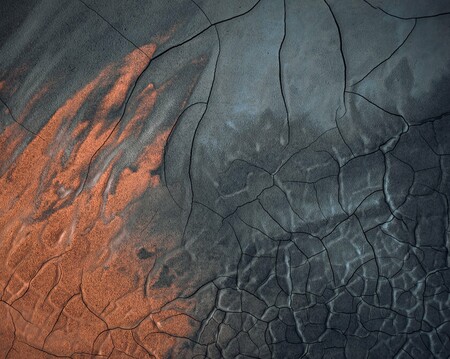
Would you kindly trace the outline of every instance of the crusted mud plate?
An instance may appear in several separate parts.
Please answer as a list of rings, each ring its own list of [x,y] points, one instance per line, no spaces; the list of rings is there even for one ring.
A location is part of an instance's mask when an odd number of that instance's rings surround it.
[[[0,358],[95,358],[449,358],[450,352],[449,198],[450,194],[450,6],[449,0],[0,0]]]

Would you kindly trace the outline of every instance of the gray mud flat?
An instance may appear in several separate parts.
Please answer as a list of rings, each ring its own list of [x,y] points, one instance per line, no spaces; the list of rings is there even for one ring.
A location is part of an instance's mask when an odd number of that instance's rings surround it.
[[[128,0],[4,0],[0,2],[0,302],[0,358],[418,358],[448,358],[450,354],[450,239],[449,234],[450,156],[450,2],[446,0],[205,0],[149,1]]]

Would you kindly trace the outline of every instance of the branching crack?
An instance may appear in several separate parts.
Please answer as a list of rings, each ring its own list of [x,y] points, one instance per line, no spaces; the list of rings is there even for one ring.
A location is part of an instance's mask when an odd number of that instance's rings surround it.
[[[131,44],[137,49],[146,57],[149,59],[151,58],[148,54],[143,51],[138,45],[128,38],[119,30],[109,21],[97,11],[90,6],[84,1],[82,0],[78,0],[85,6],[100,17],[103,20],[120,35],[120,36]]]
[[[100,146],[96,150],[91,157],[88,166],[85,177],[83,181],[77,194],[81,194],[83,191],[87,182],[92,164],[93,160],[99,152],[109,140],[118,127],[125,115],[128,104],[140,80],[148,69],[153,61],[161,57],[165,54],[176,48],[180,47],[191,41],[199,36],[204,33],[212,27],[232,20],[245,15],[252,11],[260,2],[262,0],[258,0],[251,8],[244,12],[240,14],[234,16],[214,23],[208,26],[199,32],[193,35],[179,44],[171,46],[158,54],[152,57],[142,71],[138,76],[131,87],[123,106],[123,110],[121,115],[119,119],[114,126],[106,138]]]
[[[355,86],[361,82],[365,79],[375,70],[383,64],[393,57],[393,56],[406,42],[414,30],[417,24],[417,19],[416,19],[413,26],[408,34],[402,42],[389,56],[374,67],[365,75],[359,80],[351,85],[349,86],[351,87]]]

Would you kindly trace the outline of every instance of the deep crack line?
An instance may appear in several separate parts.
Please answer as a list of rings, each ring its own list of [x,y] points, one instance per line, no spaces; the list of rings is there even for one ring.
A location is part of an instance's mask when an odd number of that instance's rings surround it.
[[[217,37],[218,43],[218,51],[216,59],[211,87],[208,96],[205,109],[194,131],[190,149],[189,163],[188,172],[189,179],[191,192],[191,205],[189,211],[188,217],[183,232],[181,241],[183,246],[185,243],[185,237],[187,228],[192,214],[194,201],[194,190],[192,170],[192,162],[195,143],[196,138],[201,124],[207,112],[209,105],[210,98],[213,91],[214,84],[216,80],[217,69],[221,51],[221,46],[219,33],[216,26],[214,25]]]
[[[191,1],[202,13],[207,20],[210,25],[212,25],[212,23],[208,16],[205,12],[198,4],[195,0],[191,0]]]
[[[337,28],[339,39],[339,47],[343,63],[344,69],[344,83],[342,97],[343,97],[344,113],[339,119],[345,116],[346,112],[347,112],[345,100],[345,96],[347,81],[347,67],[345,58],[343,50],[343,43],[341,30],[335,15],[331,7],[328,3],[327,0],[324,0],[324,1],[328,8],[334,20],[335,24]]]
[[[187,39],[176,45],[171,46],[160,53],[151,58],[150,59],[146,66],[136,79],[134,82],[124,103],[123,110],[121,115],[119,119],[114,126],[109,134],[104,141],[96,150],[91,157],[88,166],[87,170],[86,175],[76,195],[82,194],[86,183],[88,179],[93,160],[98,153],[104,146],[108,141],[119,125],[123,119],[126,112],[127,106],[136,88],[139,81],[150,66],[152,62],[167,53],[176,48],[180,47],[189,42],[195,38],[199,36],[208,30],[213,26],[230,21],[245,15],[252,11],[262,0],[258,0],[251,8],[244,12],[226,19],[221,20],[210,25],[205,28],[196,34],[193,35]]]
[[[284,145],[285,148],[289,145],[290,141],[290,132],[291,134],[290,125],[290,116],[286,100],[284,91],[282,71],[281,56],[282,49],[286,36],[286,0],[283,0],[283,14],[284,12],[283,19],[283,36],[279,49],[278,53],[279,75],[280,90],[285,108],[286,113],[287,129],[287,142],[285,146]]]
[[[363,0],[364,2],[374,9],[378,10],[389,16],[402,20],[414,20],[422,19],[433,18],[441,16],[450,15],[450,12],[445,12],[431,15],[427,15],[414,17],[404,17],[400,16],[390,13],[382,8],[374,5],[372,4],[367,0]]]
[[[166,141],[164,148],[163,155],[163,171],[164,181],[166,185],[169,194],[172,199],[177,206],[182,210],[184,207],[175,200],[167,182],[167,173],[166,169],[167,155],[169,147],[169,145],[174,134],[174,133],[178,127],[179,122],[181,119],[189,109],[197,105],[207,105],[207,102],[203,102],[199,101],[201,102],[196,102],[188,106],[180,113],[171,129]]]
[[[337,118],[337,113],[339,109],[339,107],[338,107],[335,112],[335,118],[336,128],[342,140],[346,146],[349,150],[352,155],[352,158],[355,158],[355,155],[351,147],[350,147],[342,133],[342,132],[339,126],[339,120],[343,118],[344,117],[346,113],[344,113],[344,115],[339,118]],[[345,103],[345,93],[347,93],[347,91],[345,91],[344,94],[344,105]]]
[[[89,9],[96,14],[103,20],[112,28],[124,39],[134,46],[137,49],[144,55],[149,59],[151,59],[151,57],[146,53],[136,44],[128,38],[120,31],[113,25],[104,17],[97,11],[88,5],[85,1],[81,0],[77,0],[79,1],[83,4]]]
[[[17,121],[10,108],[4,100],[0,98],[0,102],[4,105],[8,112],[12,120],[28,132],[32,134],[34,136],[39,138],[45,142],[47,142],[37,133],[36,133],[25,126],[21,123],[22,122]]]
[[[409,127],[409,123],[408,122],[403,115],[396,113],[394,113],[383,108],[372,101],[363,95],[357,92],[353,91],[346,91],[346,93],[352,94],[358,96],[362,98],[368,102],[382,111],[390,115],[402,118],[406,126]]]
[[[349,86],[351,87],[355,86],[361,82],[365,79],[374,71],[383,64],[393,57],[396,52],[400,50],[400,49],[406,42],[414,30],[417,24],[417,20],[416,18],[414,24],[412,27],[409,33],[408,34],[399,46],[391,53],[389,57],[388,57],[378,64],[373,68],[364,76],[359,80],[351,85]]]
[[[229,20],[223,20],[212,24],[209,18],[200,6],[193,0],[192,1],[206,17],[210,24],[203,32],[212,27],[214,27],[216,32],[218,43],[218,50],[214,68],[213,77],[210,90],[205,104],[205,108],[195,128],[191,143],[189,161],[188,174],[191,192],[191,202],[188,214],[181,238],[181,246],[186,245],[186,232],[189,225],[193,210],[194,203],[197,203],[194,198],[193,171],[192,161],[196,138],[201,124],[207,112],[210,100],[213,90],[217,75],[217,69],[221,51],[221,45],[219,33],[216,25],[227,21]],[[146,277],[146,282],[144,290],[145,296],[147,293],[147,288],[150,276],[160,267],[165,258],[166,257],[157,258],[158,263],[155,262],[154,267],[149,272]],[[260,0],[255,3],[253,7],[246,12],[229,19],[230,20],[246,14],[258,5],[261,0]],[[217,214],[213,209],[212,211]],[[200,203],[200,204],[206,207],[206,206]],[[207,208],[211,210],[208,206]]]
[[[411,126],[410,124],[403,115],[396,113],[394,113],[385,109],[372,101],[363,95],[357,92],[351,91],[346,91],[346,93],[355,95],[360,97],[383,112],[393,116],[401,118],[404,124],[404,127],[399,135],[399,139],[397,141],[397,144],[390,150],[385,153],[387,153],[392,152],[395,148],[398,143],[399,140],[404,134],[408,132]],[[388,140],[389,142],[392,138]]]

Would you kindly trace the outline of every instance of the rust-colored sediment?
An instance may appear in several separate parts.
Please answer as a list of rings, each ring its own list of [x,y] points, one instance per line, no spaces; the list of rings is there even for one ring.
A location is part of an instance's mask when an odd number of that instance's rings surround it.
[[[0,327],[0,357],[21,358],[46,358],[50,354],[64,356],[80,353],[117,358],[128,355],[139,358],[164,357],[178,337],[189,336],[197,325],[188,317],[177,311],[160,311],[166,297],[171,297],[168,287],[157,300],[153,295],[145,296],[143,289],[155,259],[138,260],[136,255],[137,247],[136,233],[125,226],[126,221],[136,208],[133,204],[150,188],[158,188],[161,179],[154,173],[161,163],[165,143],[171,127],[157,129],[143,148],[129,163],[123,163],[123,143],[133,141],[142,130],[142,120],[151,113],[161,91],[151,84],[138,93],[137,100],[139,105],[130,119],[113,130],[122,113],[122,107],[132,86],[149,61],[139,50],[134,50],[119,64],[112,64],[65,102],[54,114],[5,171],[0,179],[0,240],[0,288],[1,292],[0,317],[4,318]],[[28,134],[15,123],[11,123],[0,136],[0,148],[2,159],[10,158]],[[78,119],[83,107],[100,94],[104,94],[91,118]],[[19,116],[21,122],[47,91],[45,87],[35,95]],[[143,49],[150,55],[156,51],[156,45],[150,44]],[[8,85],[1,82],[0,86],[5,89]]]

